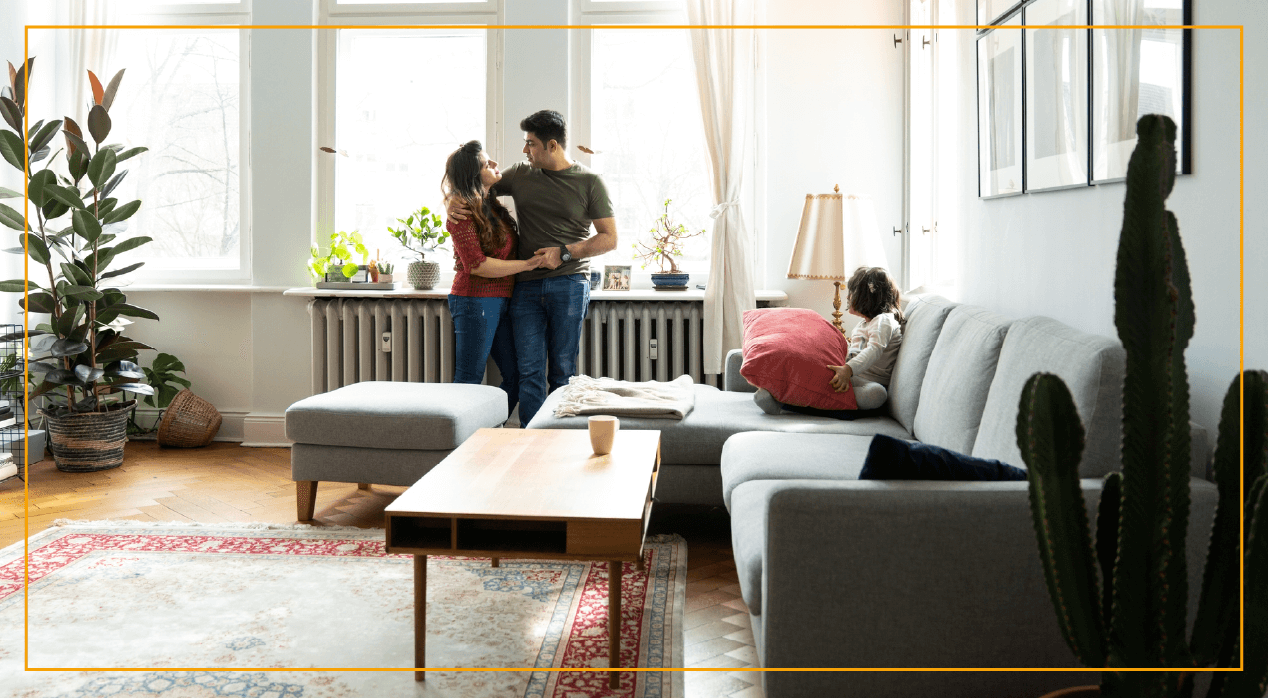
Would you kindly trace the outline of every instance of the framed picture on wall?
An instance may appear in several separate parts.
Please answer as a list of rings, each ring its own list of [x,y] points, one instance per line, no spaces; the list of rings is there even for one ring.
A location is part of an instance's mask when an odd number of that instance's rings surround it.
[[[1191,30],[1163,27],[1191,24],[1191,0],[1092,0],[1091,69],[1092,182],[1116,181],[1125,177],[1128,161],[1136,143],[1136,121],[1145,114],[1165,114],[1177,124],[1177,173],[1191,173],[1190,89],[1191,85]],[[1100,29],[1096,26],[1125,26],[1147,27],[1132,29]]]
[[[1027,192],[1088,185],[1088,30],[1080,27],[1087,25],[1087,4],[1085,0],[1037,0],[1024,9],[1025,37],[1025,185]]]
[[[979,37],[977,42],[979,155],[979,196],[985,198],[1023,193],[1023,116],[1022,103],[1023,87],[1022,32],[1019,14]]]

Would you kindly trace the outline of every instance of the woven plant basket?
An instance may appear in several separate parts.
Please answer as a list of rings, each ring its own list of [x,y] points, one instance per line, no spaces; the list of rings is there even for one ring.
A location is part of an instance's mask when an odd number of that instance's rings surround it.
[[[64,472],[92,472],[119,467],[124,462],[124,447],[127,442],[127,423],[129,414],[136,407],[135,399],[112,405],[107,412],[89,412],[54,416],[42,408],[39,413],[47,417],[49,440],[57,469]]]
[[[222,416],[211,403],[197,396],[188,389],[183,389],[174,398],[164,413],[157,432],[157,440],[160,445],[165,446],[190,448],[207,446],[217,433],[222,423]]]

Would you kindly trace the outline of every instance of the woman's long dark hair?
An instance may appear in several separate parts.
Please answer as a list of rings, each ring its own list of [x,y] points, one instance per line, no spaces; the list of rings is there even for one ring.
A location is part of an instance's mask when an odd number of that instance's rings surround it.
[[[508,210],[492,196],[486,196],[481,182],[482,167],[479,156],[483,149],[480,141],[472,140],[461,146],[448,157],[442,182],[442,190],[446,200],[453,198],[461,200],[472,213],[472,219],[482,250],[488,255],[506,245],[507,237],[515,232],[515,223]]]

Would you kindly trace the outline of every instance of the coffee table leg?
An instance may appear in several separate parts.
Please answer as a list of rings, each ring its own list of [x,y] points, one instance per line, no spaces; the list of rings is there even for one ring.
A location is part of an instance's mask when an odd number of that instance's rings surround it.
[[[620,634],[622,561],[609,561],[609,654],[609,665],[613,670],[620,667]],[[618,671],[610,671],[610,689],[617,689],[620,685],[620,676]]]
[[[414,651],[415,681],[425,681],[425,671],[417,670],[426,667],[425,656],[426,611],[427,555],[414,555],[414,591],[415,601],[414,622],[415,628]]]

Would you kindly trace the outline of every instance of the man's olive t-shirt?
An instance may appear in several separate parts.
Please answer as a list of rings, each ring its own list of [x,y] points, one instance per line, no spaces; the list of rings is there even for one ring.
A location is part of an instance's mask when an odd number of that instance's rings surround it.
[[[492,194],[499,196],[510,195],[514,199],[519,233],[518,258],[529,260],[538,249],[576,243],[589,237],[592,220],[614,217],[611,202],[602,178],[577,162],[565,170],[554,171],[534,168],[521,161],[502,171],[502,179],[492,186]],[[518,274],[517,282],[587,272],[590,267],[585,259],[576,259],[553,270],[543,267]]]

